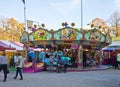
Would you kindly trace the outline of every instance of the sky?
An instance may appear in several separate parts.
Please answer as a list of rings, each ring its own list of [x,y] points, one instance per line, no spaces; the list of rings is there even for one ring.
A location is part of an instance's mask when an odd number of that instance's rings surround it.
[[[25,0],[26,12],[26,20],[31,20],[39,23],[40,24],[44,23],[46,27],[45,28],[49,30],[51,29],[56,30],[62,28],[61,23],[66,22],[70,25],[73,21],[75,23],[75,27],[80,28],[81,26],[81,0],[29,0]],[[90,23],[93,19],[98,18],[100,18],[106,21],[107,20],[108,20],[113,13],[117,11],[118,12],[120,12],[120,0],[82,0],[83,1],[82,5],[83,9],[83,27]],[[19,21],[22,22],[24,22],[24,5],[22,1],[23,0],[0,0],[0,18],[14,18]]]

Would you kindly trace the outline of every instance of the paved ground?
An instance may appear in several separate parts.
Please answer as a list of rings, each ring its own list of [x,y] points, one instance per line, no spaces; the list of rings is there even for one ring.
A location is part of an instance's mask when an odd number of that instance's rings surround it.
[[[120,87],[120,70],[110,69],[108,70],[91,71],[79,72],[69,72],[65,73],[47,72],[31,73],[26,73],[22,74],[24,75],[24,80],[19,80],[19,78],[16,80],[13,79],[13,77],[15,73],[13,72],[8,74],[8,78],[6,82],[2,82],[3,77],[3,73],[0,73],[0,87]]]

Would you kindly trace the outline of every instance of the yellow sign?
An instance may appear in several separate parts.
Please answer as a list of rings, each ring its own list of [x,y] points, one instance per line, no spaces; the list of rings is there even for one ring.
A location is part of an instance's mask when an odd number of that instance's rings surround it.
[[[112,41],[120,41],[120,36],[118,37],[114,37],[113,36]]]

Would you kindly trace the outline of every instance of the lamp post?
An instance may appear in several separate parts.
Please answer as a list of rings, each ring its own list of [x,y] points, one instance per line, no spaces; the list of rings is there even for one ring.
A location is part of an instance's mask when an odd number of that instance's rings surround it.
[[[82,32],[83,24],[83,1],[81,0],[81,29],[80,29]]]
[[[24,2],[24,21],[25,27],[25,31],[27,31],[27,26],[26,15],[26,6]]]
[[[83,1],[81,0],[81,28],[80,30],[83,34],[82,30],[83,26]],[[83,63],[83,52],[82,47],[84,46],[80,46],[79,49],[80,53],[81,57],[80,55],[81,59],[81,63],[83,69],[84,68]],[[84,34],[83,37],[84,39]]]

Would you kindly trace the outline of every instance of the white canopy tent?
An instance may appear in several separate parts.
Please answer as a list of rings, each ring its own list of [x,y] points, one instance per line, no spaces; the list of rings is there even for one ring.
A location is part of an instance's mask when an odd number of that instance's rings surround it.
[[[120,41],[114,41],[108,46],[120,46]]]
[[[11,42],[10,41],[0,40],[2,42],[10,47],[13,47],[17,49],[15,50],[22,51],[23,49],[23,47],[18,46],[18,45]]]
[[[120,49],[120,41],[113,41],[111,44],[104,48],[101,49],[103,50],[113,50]]]

